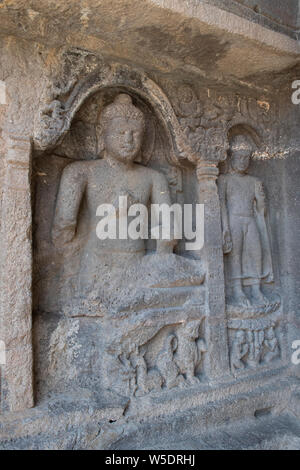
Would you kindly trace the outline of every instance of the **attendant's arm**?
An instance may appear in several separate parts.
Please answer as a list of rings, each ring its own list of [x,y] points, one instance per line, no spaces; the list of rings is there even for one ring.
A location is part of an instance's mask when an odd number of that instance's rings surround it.
[[[166,204],[170,208],[172,204],[170,196],[169,187],[165,176],[159,173],[155,173],[153,177],[152,188],[151,200],[152,204]],[[173,253],[174,248],[178,241],[174,239],[175,226],[177,222],[174,216],[174,224],[171,224],[170,229],[170,239],[165,240],[157,239],[157,247],[156,251],[159,253]],[[160,214],[156,213],[157,220],[159,220],[159,215]],[[165,221],[163,219],[161,225],[163,225]]]
[[[57,200],[52,231],[52,239],[55,245],[59,246],[63,246],[72,240],[76,234],[77,218],[79,209],[86,185],[86,179],[85,174],[82,169],[78,164],[69,164],[64,170],[62,174]]]
[[[226,180],[224,176],[219,176],[218,186],[220,203],[221,215],[222,226],[223,236],[223,250],[225,254],[230,253],[232,249],[232,242],[230,230],[228,213],[226,192],[227,192],[226,184]]]
[[[256,209],[258,213],[264,216],[266,215],[266,211],[265,194],[263,186],[263,184],[260,180],[256,180],[255,185],[255,191],[256,205]]]

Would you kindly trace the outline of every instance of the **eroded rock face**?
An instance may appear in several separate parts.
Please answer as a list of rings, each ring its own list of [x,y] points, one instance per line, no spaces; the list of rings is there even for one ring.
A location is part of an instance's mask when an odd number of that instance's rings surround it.
[[[280,74],[270,79],[272,52],[265,57],[269,64],[255,81],[257,66],[250,66],[253,43],[249,41],[249,61],[238,70],[232,58],[233,74],[228,73],[237,38],[206,25],[204,29],[175,9],[168,19],[155,2],[144,2],[153,15],[146,26],[131,9],[123,21],[137,22],[133,41],[128,31],[128,53],[96,43],[89,11],[73,10],[72,19],[80,13],[80,34],[88,36],[85,51],[72,38],[73,20],[63,49],[57,44],[34,43],[31,26],[26,37],[1,38],[3,91],[0,106],[1,269],[1,302],[0,329],[1,389],[0,446],[43,448],[105,448],[129,445],[147,424],[153,434],[165,436],[188,419],[192,429],[225,423],[230,420],[259,415],[289,407],[289,395],[297,396],[297,380],[287,378],[298,371],[290,368],[291,344],[297,337],[297,278],[300,252],[292,234],[297,232],[299,215],[293,202],[297,196],[297,144],[295,113]],[[204,232],[195,230],[202,217],[185,218],[186,204],[196,212],[196,205],[204,204]],[[41,25],[44,5],[26,12],[28,21]],[[157,217],[157,205],[172,206],[177,216]],[[137,44],[155,52],[156,57],[133,56]],[[282,51],[281,64],[297,63],[296,57]],[[197,234],[205,240],[197,249],[190,249]],[[191,46],[186,37],[191,32],[200,40]],[[164,238],[158,233],[169,223],[170,230]],[[178,23],[187,27],[177,34],[174,28]],[[122,222],[129,222],[132,232],[127,233]],[[115,14],[105,16],[115,26]],[[72,428],[69,438],[58,439]],[[296,77],[297,69],[290,72],[291,81]]]

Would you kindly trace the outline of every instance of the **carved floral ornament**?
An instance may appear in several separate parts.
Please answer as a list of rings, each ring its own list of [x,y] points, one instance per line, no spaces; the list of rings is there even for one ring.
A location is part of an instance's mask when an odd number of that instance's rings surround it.
[[[204,104],[198,98],[192,87],[188,85],[183,85],[175,92],[176,98],[171,103],[160,87],[143,72],[119,63],[106,63],[98,58],[93,62],[93,66],[84,66],[87,55],[80,58],[81,73],[75,72],[61,75],[67,75],[67,82],[53,80],[47,95],[42,100],[40,111],[37,115],[34,130],[34,144],[36,151],[40,153],[51,150],[61,142],[66,134],[70,130],[73,119],[86,100],[97,92],[117,88],[122,89],[151,107],[166,133],[170,148],[168,157],[171,164],[177,166],[182,164],[185,160],[200,167],[200,173],[204,172],[204,167],[216,166],[227,159],[228,141],[228,133],[231,127],[238,125],[247,128],[247,133],[251,134],[259,152],[263,151],[261,143],[266,141],[268,134],[267,126],[272,119],[270,110],[261,109],[256,100],[244,98],[230,97],[228,104],[225,97],[221,103],[210,100],[209,104]],[[145,161],[149,160],[148,156]]]
[[[50,92],[44,100],[35,122],[34,143],[37,151],[46,151],[50,150],[59,143],[70,129],[73,118],[84,102],[95,93],[105,89],[121,87],[130,93],[134,94],[151,105],[167,134],[170,144],[170,162],[177,165],[185,159],[195,164],[200,160],[210,160],[215,163],[225,160],[226,156],[226,140],[227,124],[222,123],[215,125],[208,129],[203,136],[198,136],[201,143],[200,148],[195,149],[192,142],[187,138],[184,125],[176,114],[168,98],[159,86],[142,72],[132,69],[127,66],[116,63],[107,65],[103,63],[87,75],[77,79],[72,76],[67,84],[53,85]]]
[[[110,64],[98,68],[89,75],[81,79],[75,85],[73,81],[59,93],[59,88],[55,88],[50,99],[43,105],[35,123],[34,140],[36,151],[43,151],[50,150],[59,143],[70,129],[73,118],[87,98],[106,88],[123,87],[129,93],[133,93],[152,106],[168,137],[170,144],[170,159],[173,164],[177,165],[185,159],[195,164],[198,159],[186,140],[173,109],[167,97],[159,87],[143,73],[133,70],[126,66],[118,64]],[[67,98],[61,99],[67,94]]]

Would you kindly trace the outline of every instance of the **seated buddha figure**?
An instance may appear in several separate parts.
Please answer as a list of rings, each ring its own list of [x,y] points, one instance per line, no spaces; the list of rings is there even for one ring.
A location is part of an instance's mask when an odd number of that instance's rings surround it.
[[[137,239],[116,237],[115,239],[99,237],[96,232],[99,221],[97,209],[100,205],[107,204],[115,206],[118,218],[120,197],[127,197],[128,211],[133,204],[140,204],[148,208],[150,204],[171,204],[169,188],[164,175],[135,161],[140,155],[145,127],[145,120],[143,112],[133,105],[131,97],[126,94],[118,94],[114,101],[103,109],[100,119],[101,134],[104,147],[104,158],[88,161],[79,161],[69,164],[63,171],[58,192],[52,234],[53,243],[62,251],[76,236],[79,212],[84,210],[87,214],[88,226],[87,235],[82,248],[78,282],[78,296],[93,303],[97,310],[105,304],[110,310],[121,305],[134,306],[159,302],[156,293],[151,301],[150,288],[154,292],[157,287],[168,287],[186,285],[191,281],[193,286],[203,283],[203,276],[198,261],[188,259],[173,253],[176,242],[170,234],[169,239],[156,239],[156,252],[152,255],[146,255],[145,239]]]

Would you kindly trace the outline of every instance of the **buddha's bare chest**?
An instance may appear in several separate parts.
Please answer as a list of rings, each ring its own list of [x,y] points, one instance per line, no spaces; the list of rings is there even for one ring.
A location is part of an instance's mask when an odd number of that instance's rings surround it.
[[[145,178],[141,178],[139,174],[123,174],[110,171],[97,171],[90,175],[89,176],[86,189],[86,198],[90,209],[95,210],[101,204],[112,204],[117,208],[120,204],[120,198],[125,199],[129,208],[132,204],[143,204],[147,205],[149,201],[151,188],[149,183]]]

